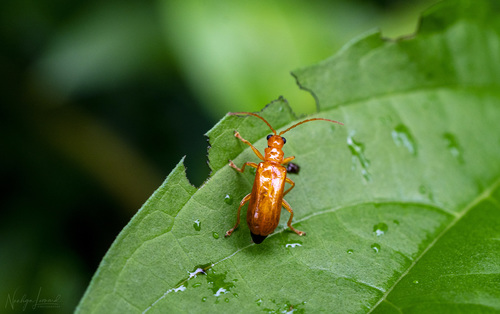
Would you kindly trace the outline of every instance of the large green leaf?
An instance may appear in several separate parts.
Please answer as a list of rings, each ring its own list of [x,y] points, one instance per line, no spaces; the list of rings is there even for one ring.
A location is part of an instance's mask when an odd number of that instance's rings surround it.
[[[344,121],[344,127],[322,122],[305,123],[287,134],[286,155],[295,155],[302,168],[300,174],[292,177],[297,186],[285,197],[295,210],[295,225],[308,234],[301,238],[285,228],[288,214],[284,213],[279,228],[260,245],[252,244],[245,222],[229,239],[222,236],[234,224],[238,203],[251,188],[253,177],[251,171],[241,175],[226,165],[229,158],[239,164],[256,158],[250,150],[232,135],[235,129],[261,149],[269,132],[263,122],[253,117],[226,116],[208,134],[210,138],[209,162],[213,172],[203,186],[196,190],[186,179],[182,161],[120,234],[104,258],[78,308],[82,312],[285,312],[293,310],[312,312],[327,310],[338,312],[500,312],[500,116],[500,9],[496,1],[464,1],[445,2],[424,15],[419,33],[413,38],[390,41],[381,39],[378,33],[370,34],[348,46],[330,59],[295,73],[301,86],[313,92],[322,108],[318,116]],[[262,113],[276,128],[284,128],[297,120],[283,99],[271,103]]]

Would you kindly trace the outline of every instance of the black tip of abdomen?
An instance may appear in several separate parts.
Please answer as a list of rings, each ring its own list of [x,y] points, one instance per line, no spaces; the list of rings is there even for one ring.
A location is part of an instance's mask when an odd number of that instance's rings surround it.
[[[267,236],[268,235],[264,236],[255,234],[251,232],[251,235],[252,239],[255,244],[259,244],[262,243]]]

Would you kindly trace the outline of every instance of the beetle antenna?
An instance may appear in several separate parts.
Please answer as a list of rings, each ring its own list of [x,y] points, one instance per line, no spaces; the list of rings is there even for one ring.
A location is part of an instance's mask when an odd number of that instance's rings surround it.
[[[267,121],[262,117],[254,113],[248,112],[230,112],[227,114],[232,115],[251,115],[256,117],[260,119],[266,123],[273,132],[275,136],[277,133],[273,127],[272,127],[268,121]]]
[[[344,125],[343,123],[336,121],[328,119],[322,118],[311,118],[313,119],[308,119],[300,122],[279,133],[279,136],[300,125],[301,124],[308,122],[317,120],[321,120],[330,122],[335,123],[342,125]]]

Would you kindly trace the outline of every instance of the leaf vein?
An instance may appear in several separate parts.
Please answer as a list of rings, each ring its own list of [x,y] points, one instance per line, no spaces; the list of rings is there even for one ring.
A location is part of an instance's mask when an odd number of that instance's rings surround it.
[[[455,225],[473,208],[480,202],[490,197],[492,193],[500,184],[500,178],[491,184],[490,188],[486,189],[466,206],[464,208],[456,217],[422,252],[412,263],[405,272],[404,271],[401,275],[387,291],[377,303],[375,303],[368,313],[370,313],[383,301],[387,299],[387,297],[397,285],[410,271],[427,252],[431,248]]]

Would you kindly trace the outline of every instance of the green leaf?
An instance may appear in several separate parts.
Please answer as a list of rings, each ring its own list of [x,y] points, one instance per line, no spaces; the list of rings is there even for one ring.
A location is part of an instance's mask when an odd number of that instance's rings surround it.
[[[286,210],[276,231],[260,245],[252,244],[244,221],[229,239],[223,233],[234,225],[239,202],[251,189],[254,175],[249,171],[242,175],[226,165],[229,158],[239,165],[257,159],[251,150],[233,136],[234,129],[262,150],[269,129],[256,117],[225,116],[208,134],[210,138],[209,162],[213,171],[210,177],[198,190],[188,183],[182,161],[124,229],[104,258],[77,310],[81,312],[264,312],[274,313],[291,311],[304,312],[334,311],[341,312],[500,312],[500,131],[500,22],[498,1],[447,1],[425,13],[418,36],[394,41],[383,40],[377,32],[353,42],[327,61],[295,72],[301,86],[313,92],[322,108],[318,116],[345,122],[343,127],[324,122],[314,122],[302,125],[286,134],[285,156],[295,155],[301,174],[291,176],[297,185],[286,197],[295,212],[294,225],[308,234],[301,238],[286,228]],[[282,98],[267,106],[262,114],[276,128],[284,128],[298,121]]]

